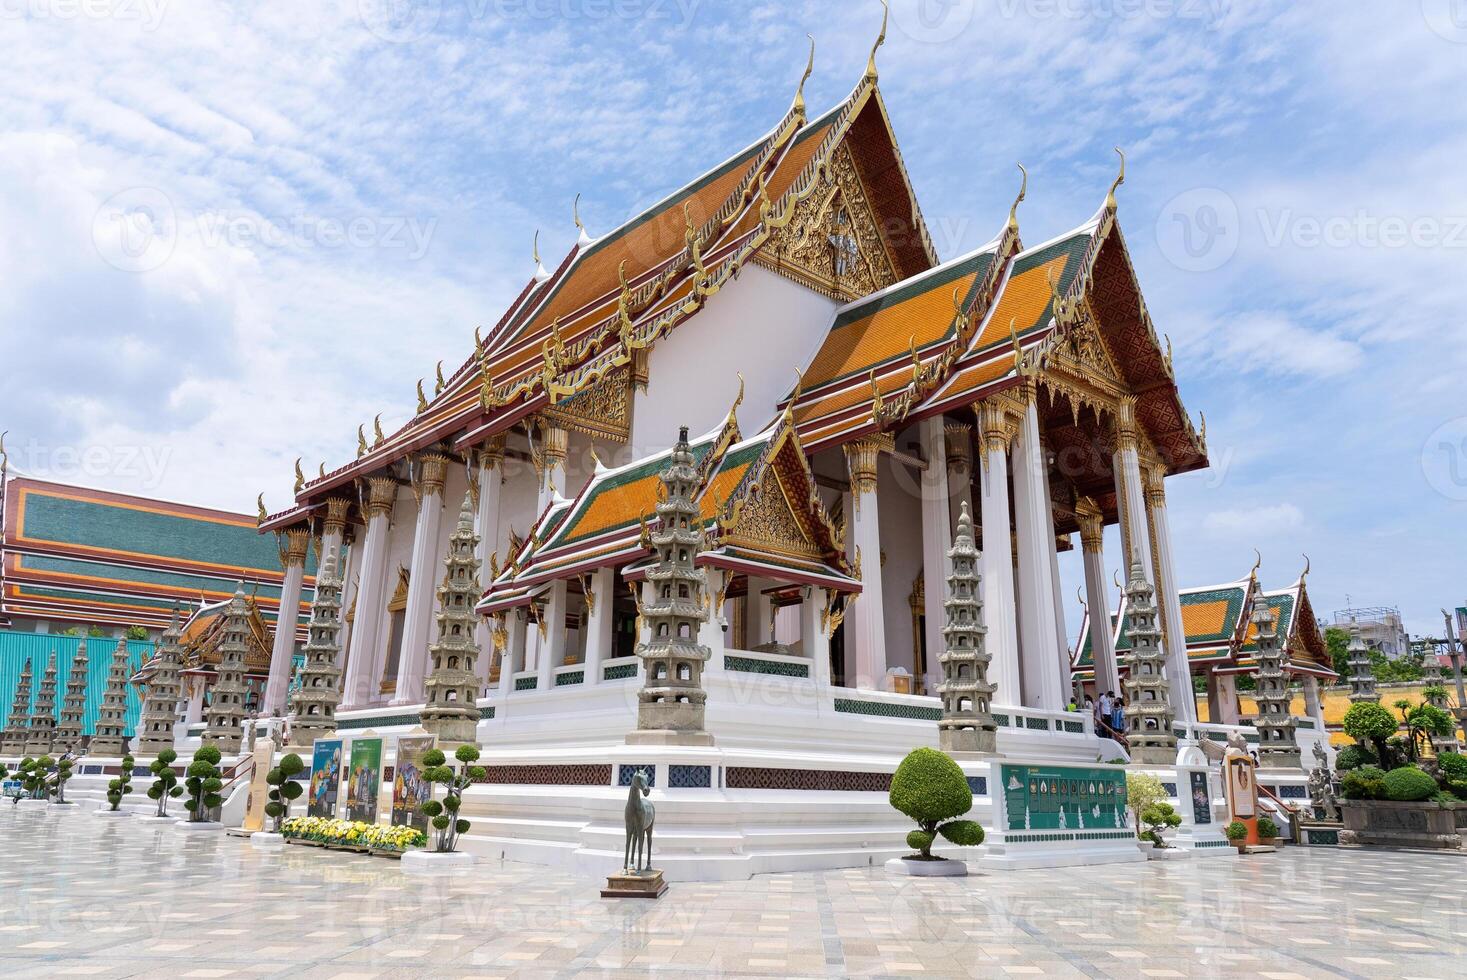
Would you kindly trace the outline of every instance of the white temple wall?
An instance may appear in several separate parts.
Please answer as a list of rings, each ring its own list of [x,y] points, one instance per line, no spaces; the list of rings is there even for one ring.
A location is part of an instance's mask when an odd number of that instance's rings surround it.
[[[879,527],[885,561],[882,570],[887,667],[902,667],[910,674],[915,675],[915,652],[913,644],[912,612],[909,600],[914,582],[923,569],[921,514],[920,498],[914,490],[916,475],[890,456],[883,454],[878,462],[878,485]],[[862,554],[862,562],[881,561],[881,556],[870,556]]]
[[[829,328],[836,303],[761,267],[750,265],[712,298],[701,312],[657,343],[650,353],[648,392],[635,394],[631,447],[638,458],[667,448],[675,441],[679,425],[686,425],[695,437],[721,424],[739,389],[738,372],[743,374],[746,395],[738,413],[744,434],[752,434],[773,419],[777,403],[792,391],[796,366],[808,363]]]
[[[529,532],[532,524],[537,517],[538,483],[533,466],[528,462],[506,458],[504,466],[505,481],[501,486],[501,495],[499,521],[499,540],[496,547],[502,566],[508,558],[507,551],[511,530],[523,539]]]

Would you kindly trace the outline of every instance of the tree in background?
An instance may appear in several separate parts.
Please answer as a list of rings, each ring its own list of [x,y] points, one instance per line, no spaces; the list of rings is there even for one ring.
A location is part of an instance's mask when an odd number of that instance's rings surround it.
[[[473,745],[461,745],[455,752],[455,758],[460,764],[458,770],[447,764],[445,754],[435,747],[422,756],[423,778],[431,784],[443,784],[446,788],[444,801],[429,800],[420,806],[420,812],[429,817],[435,832],[432,850],[439,853],[449,853],[454,851],[459,836],[468,831],[471,822],[458,816],[463,791],[475,781],[485,779],[486,771],[482,766],[471,765],[481,757],[478,748]]]
[[[303,789],[300,783],[291,778],[305,771],[305,764],[299,755],[291,753],[282,757],[279,764],[267,774],[267,783],[272,787],[269,793],[269,799],[264,812],[274,820],[274,832],[280,834],[283,821],[289,817],[290,803],[302,795]]]
[[[106,796],[112,811],[118,811],[125,795],[133,791],[130,785],[135,762],[131,755],[125,755],[122,761],[120,776],[112,779],[109,783]]]
[[[138,625],[133,625],[126,628],[124,635],[127,640],[134,641],[145,641],[149,639],[149,633],[146,628]]]
[[[155,777],[154,781],[147,791],[149,798],[157,802],[156,817],[167,817],[167,799],[181,796],[185,790],[178,783],[178,773],[171,765],[178,757],[176,751],[171,748],[165,748],[159,752],[157,757],[149,766],[149,770]]]
[[[1427,703],[1415,705],[1404,699],[1395,701],[1394,706],[1401,711],[1402,719],[1407,731],[1405,745],[1408,757],[1413,763],[1421,759],[1421,749],[1429,745],[1431,736],[1443,737],[1453,735],[1456,730],[1456,724],[1452,716],[1442,709]]]
[[[219,792],[223,786],[221,771],[218,766],[222,758],[221,750],[211,745],[205,745],[198,749],[185,773],[185,785],[188,796],[185,806],[189,813],[189,822],[207,822],[209,811],[221,805],[222,801]]]

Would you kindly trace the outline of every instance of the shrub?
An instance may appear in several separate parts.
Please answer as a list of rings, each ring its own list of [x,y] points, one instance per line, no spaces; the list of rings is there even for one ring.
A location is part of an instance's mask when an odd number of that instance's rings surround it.
[[[1437,758],[1437,767],[1447,780],[1467,780],[1467,757],[1455,752],[1441,754]]]
[[[131,755],[125,755],[122,760],[121,775],[109,782],[106,797],[110,805],[110,810],[117,811],[125,795],[134,791],[130,785],[135,762]]]
[[[217,747],[206,745],[197,750],[185,773],[185,786],[189,797],[185,804],[191,822],[206,822],[209,811],[221,805],[223,801],[218,794],[223,785],[218,764],[222,757]]]
[[[163,748],[148,769],[155,777],[154,781],[147,791],[147,796],[157,802],[156,817],[167,817],[167,799],[180,797],[185,790],[178,783],[178,772],[170,765],[179,758],[173,748]]]
[[[933,843],[935,839],[934,835],[925,831],[919,830],[912,830],[907,833],[906,838],[906,843],[908,847],[918,851],[929,849]]]
[[[1345,774],[1342,780],[1343,795],[1348,799],[1380,799],[1385,797],[1384,771],[1374,766],[1365,766]]]
[[[1378,763],[1378,758],[1366,747],[1358,744],[1344,747],[1337,752],[1336,761],[1336,769],[1341,772],[1352,770],[1368,765],[1374,765]]]
[[[1439,791],[1436,782],[1428,773],[1414,766],[1404,766],[1385,773],[1383,780],[1384,798],[1397,801],[1418,801],[1428,799]]]
[[[1457,800],[1467,801],[1467,779],[1447,779],[1445,787],[1446,791],[1455,796]]]
[[[950,757],[938,750],[924,747],[914,750],[901,762],[892,778],[889,800],[893,807],[916,822],[923,836],[915,843],[909,833],[908,844],[916,849],[921,860],[932,860],[931,846],[938,834],[963,847],[965,841],[982,840],[982,829],[972,822],[955,820],[972,809],[972,792],[961,769]]]
[[[47,778],[49,769],[55,764],[47,754],[37,758],[26,757],[21,761],[19,771],[23,788],[29,795],[30,799],[48,800],[50,788]]]
[[[72,776],[73,760],[64,754],[56,763],[56,773],[54,783],[56,794],[55,802],[59,804],[66,804],[64,797],[64,785]]]
[[[1345,733],[1363,745],[1373,745],[1378,759],[1384,760],[1387,755],[1386,741],[1398,732],[1398,720],[1388,709],[1377,703],[1362,702],[1351,706],[1345,714],[1342,724]]]
[[[300,783],[290,778],[305,771],[305,764],[298,754],[291,753],[282,757],[278,765],[267,774],[266,781],[272,787],[269,793],[269,801],[266,805],[264,812],[274,820],[275,833],[279,833],[283,821],[289,817],[290,803],[302,795],[303,789]]]
[[[1257,825],[1259,837],[1265,840],[1279,838],[1279,826],[1271,819],[1266,817],[1258,818]]]
[[[1166,847],[1163,835],[1165,830],[1178,827],[1183,819],[1169,802],[1157,801],[1146,805],[1138,815],[1140,822],[1145,825],[1145,831],[1138,835],[1141,839],[1148,840],[1159,847]]]
[[[1248,830],[1246,825],[1239,821],[1233,821],[1226,826],[1225,831],[1228,840],[1235,842],[1245,840],[1248,835]]]
[[[435,748],[422,756],[423,778],[431,784],[443,784],[446,788],[445,798],[441,802],[431,799],[420,806],[420,812],[429,817],[434,831],[433,851],[440,853],[451,853],[455,848],[458,837],[469,829],[471,822],[458,816],[463,791],[475,781],[486,777],[486,769],[472,764],[481,757],[477,746],[465,744],[458,747],[454,757],[460,764],[457,772],[447,764],[444,752]]]

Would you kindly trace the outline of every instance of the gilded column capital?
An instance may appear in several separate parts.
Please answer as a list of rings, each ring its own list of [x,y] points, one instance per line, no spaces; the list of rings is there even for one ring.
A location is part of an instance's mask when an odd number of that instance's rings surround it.
[[[969,473],[971,469],[972,425],[965,423],[949,421],[944,426],[947,465],[949,473],[960,476]]]
[[[302,528],[292,528],[283,532],[283,540],[281,544],[280,555],[282,566],[287,569],[294,567],[303,567],[309,549],[311,537],[309,529]]]
[[[493,470],[498,468],[502,465],[505,455],[506,440],[503,433],[491,437],[475,451],[474,458],[476,464],[479,468]]]
[[[858,510],[860,497],[867,493],[875,493],[877,485],[877,461],[882,451],[891,451],[894,447],[894,437],[883,433],[855,440],[843,446],[850,478],[853,504]]]
[[[325,500],[326,511],[323,520],[323,533],[327,535],[344,533],[347,523],[349,510],[352,502],[348,497],[330,497]]]
[[[368,492],[366,502],[366,511],[368,520],[380,516],[390,516],[396,500],[397,492],[397,481],[391,477],[385,476],[367,477]]]
[[[1166,506],[1166,497],[1164,483],[1166,474],[1165,467],[1158,463],[1144,466],[1142,474],[1145,500],[1148,508],[1152,509]]]
[[[1113,420],[1114,439],[1116,451],[1130,450],[1135,452],[1139,446],[1139,433],[1136,417],[1136,395],[1124,395],[1118,400]]]
[[[1004,402],[996,398],[989,398],[974,406],[974,411],[978,421],[983,443],[985,465],[988,454],[1006,451],[1018,432],[1019,421]]]
[[[1103,545],[1104,516],[1100,508],[1091,497],[1081,497],[1076,501],[1075,512],[1080,527],[1083,550],[1087,553],[1101,552]]]
[[[416,461],[413,489],[415,497],[420,503],[425,496],[441,496],[445,485],[448,465],[453,462],[452,458],[442,454],[430,452],[420,455]]]
[[[537,451],[532,451],[532,459],[542,487],[546,476],[558,469],[563,469],[568,453],[568,430],[562,426],[541,417],[538,422],[540,445]]]

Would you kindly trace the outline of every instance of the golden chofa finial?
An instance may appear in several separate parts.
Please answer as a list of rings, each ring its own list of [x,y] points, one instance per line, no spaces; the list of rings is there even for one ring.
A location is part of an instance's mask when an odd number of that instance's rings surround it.
[[[1261,552],[1255,547],[1255,554],[1256,558],[1255,563],[1250,572],[1249,579],[1256,581],[1257,573],[1261,566]]]
[[[1110,186],[1105,201],[1105,207],[1110,210],[1115,210],[1117,206],[1116,191],[1125,179],[1125,153],[1118,147],[1114,147],[1120,159],[1119,172]]]
[[[1010,209],[1007,226],[1008,230],[1012,232],[1018,232],[1017,207],[1026,199],[1027,183],[1027,170],[1021,163],[1017,165],[1021,172],[1021,187]]]
[[[269,515],[264,503],[263,497],[263,493],[260,493],[257,498],[257,526],[262,525]]]
[[[579,213],[579,201],[582,195],[577,192],[573,204],[573,221],[575,226],[578,230],[578,246],[582,246],[590,244],[592,240],[580,218]]]
[[[358,432],[358,437],[357,458],[360,458],[367,453],[369,446],[364,433],[364,425],[359,425]]]
[[[810,44],[809,56],[806,67],[797,88],[791,110],[803,118],[805,114],[806,105],[803,93],[803,87],[813,73],[813,62],[815,50],[815,41],[812,35],[807,34]]]
[[[447,385],[443,374],[443,361],[438,360],[435,370],[435,396],[441,393]]]
[[[729,412],[730,417],[735,416],[738,409],[744,400],[745,392],[745,383],[744,378],[741,372],[736,372],[736,376],[738,380],[738,391]]]
[[[8,429],[4,432],[0,432],[0,472],[8,467],[8,455],[5,449],[4,442],[4,438],[8,433]]]
[[[324,480],[326,476],[326,473],[324,461],[323,461],[318,464],[318,478]]]
[[[417,413],[421,414],[428,409],[428,402],[424,390],[424,379],[419,378],[416,386],[417,404]]]
[[[883,11],[882,28],[871,50],[865,75],[866,79],[873,81],[877,80],[878,74],[876,64],[876,54],[879,48],[885,43],[888,23],[889,7],[887,0],[881,0]]]
[[[380,413],[374,417],[373,426],[374,439],[373,446],[379,445],[383,442],[385,437],[381,425],[381,417]]]
[[[532,257],[535,264],[535,268],[534,279],[536,283],[542,283],[550,278],[550,273],[544,268],[538,248],[538,237],[539,233],[538,228],[534,234],[532,250]]]
[[[1312,564],[1307,554],[1303,554],[1302,557],[1304,558],[1305,564],[1304,568],[1301,572],[1299,579],[1300,584],[1302,585],[1310,572],[1312,567]]]
[[[483,347],[483,340],[481,336],[481,325],[476,325],[474,332],[474,339],[476,352]]]
[[[298,494],[304,487],[306,480],[302,468],[302,457],[297,457],[294,466],[294,473],[295,479],[293,491]]]

